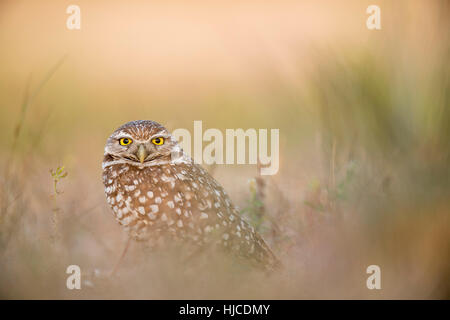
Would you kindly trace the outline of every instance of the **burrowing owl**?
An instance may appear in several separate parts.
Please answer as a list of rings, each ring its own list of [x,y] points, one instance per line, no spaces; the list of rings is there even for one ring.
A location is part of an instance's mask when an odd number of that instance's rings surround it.
[[[107,200],[111,207],[118,222],[127,230],[131,237],[137,240],[149,240],[155,244],[163,236],[174,241],[188,242],[201,247],[213,245],[265,267],[272,268],[278,264],[277,260],[262,238],[247,222],[242,219],[227,194],[217,181],[185,154],[175,139],[163,126],[156,122],[140,120],[127,123],[116,130],[107,140],[103,163],[103,179]]]

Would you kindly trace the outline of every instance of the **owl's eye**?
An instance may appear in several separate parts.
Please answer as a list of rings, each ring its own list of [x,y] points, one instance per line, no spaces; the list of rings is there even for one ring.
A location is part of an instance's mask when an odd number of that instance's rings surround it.
[[[164,142],[164,138],[160,137],[156,137],[158,138],[154,138],[151,140],[153,144],[158,145],[162,145]]]
[[[120,145],[124,146],[128,145],[132,143],[132,140],[128,138],[121,138],[119,141]]]

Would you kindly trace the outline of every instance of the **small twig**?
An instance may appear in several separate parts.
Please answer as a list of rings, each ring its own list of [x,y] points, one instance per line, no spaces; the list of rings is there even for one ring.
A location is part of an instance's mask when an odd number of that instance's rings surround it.
[[[332,147],[332,152],[330,162],[330,189],[334,189],[336,184],[335,181],[335,170],[336,152],[336,138],[333,138]]]
[[[131,242],[131,237],[128,237],[125,247],[119,259],[116,263],[114,267],[109,276],[110,277],[112,277],[116,272],[125,255],[127,252]]]
[[[64,166],[60,166],[55,170],[50,169],[50,173],[53,179],[53,182],[54,194],[50,196],[53,200],[53,210],[52,208],[53,214],[52,221],[54,237],[55,241],[58,237],[58,215],[61,210],[58,206],[57,201],[57,196],[63,192],[57,190],[59,189],[57,187],[59,181],[64,178],[67,177],[68,173],[65,170]]]
[[[330,182],[329,191],[332,190],[334,191],[336,187],[335,169],[336,163],[335,165],[336,159],[336,139],[334,136],[332,144],[332,152],[330,162]],[[333,210],[334,206],[334,200],[332,199],[330,199],[330,209]]]

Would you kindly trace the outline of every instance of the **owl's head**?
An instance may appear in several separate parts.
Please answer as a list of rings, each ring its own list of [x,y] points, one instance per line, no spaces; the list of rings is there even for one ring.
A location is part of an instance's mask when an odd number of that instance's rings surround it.
[[[126,123],[113,132],[106,142],[104,163],[127,163],[141,166],[151,164],[157,162],[168,162],[173,160],[174,154],[179,154],[181,150],[177,142],[172,136],[167,129],[160,124],[156,122],[148,120],[139,120]]]

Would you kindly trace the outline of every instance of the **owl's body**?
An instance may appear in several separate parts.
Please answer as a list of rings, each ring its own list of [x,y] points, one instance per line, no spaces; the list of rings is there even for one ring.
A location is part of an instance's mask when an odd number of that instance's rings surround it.
[[[263,240],[247,222],[242,219],[223,188],[202,167],[198,165],[180,149],[176,141],[164,127],[153,121],[135,121],[126,124],[115,131],[108,140],[103,163],[103,178],[107,200],[113,210],[115,217],[134,239],[147,241],[156,247],[162,239],[182,243],[189,243],[200,248],[216,246],[264,267],[272,268],[277,264],[277,260]],[[129,139],[134,146],[122,145],[123,139]]]

